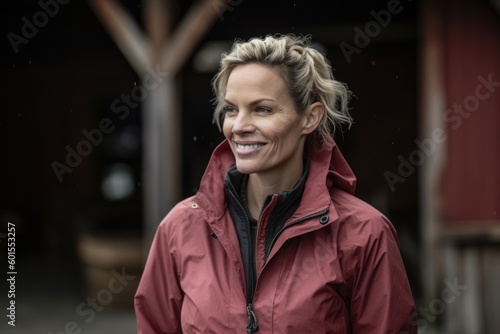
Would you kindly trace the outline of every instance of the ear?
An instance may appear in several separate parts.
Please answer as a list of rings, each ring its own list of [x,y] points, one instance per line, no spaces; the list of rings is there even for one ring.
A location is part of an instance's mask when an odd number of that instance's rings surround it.
[[[303,126],[302,133],[307,135],[315,131],[318,127],[320,123],[323,118],[325,111],[324,105],[320,102],[315,102],[308,106],[304,113],[304,122]]]

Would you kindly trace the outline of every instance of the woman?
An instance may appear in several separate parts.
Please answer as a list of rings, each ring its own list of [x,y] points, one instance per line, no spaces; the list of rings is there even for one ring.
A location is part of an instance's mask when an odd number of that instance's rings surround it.
[[[158,227],[135,299],[135,305],[139,333],[361,333],[417,333],[416,325],[410,319],[415,307],[393,226],[381,213],[354,196],[355,177],[333,141],[334,129],[351,121],[347,108],[349,93],[343,84],[335,80],[326,58],[311,47],[309,39],[292,35],[277,35],[236,42],[228,54],[223,55],[219,70],[212,82],[215,95],[214,120],[227,138],[214,150],[197,194],[176,205]]]

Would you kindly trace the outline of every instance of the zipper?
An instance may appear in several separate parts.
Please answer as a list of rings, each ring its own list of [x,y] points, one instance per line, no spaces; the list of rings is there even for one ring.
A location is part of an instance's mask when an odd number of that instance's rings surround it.
[[[250,277],[246,277],[246,282],[248,286],[246,291],[247,299],[247,305],[246,310],[248,321],[246,329],[248,334],[251,334],[258,330],[258,325],[257,320],[252,308],[253,296],[255,290],[256,280],[256,273],[255,275],[256,266],[255,251],[254,246],[255,242],[253,234],[251,230],[250,221],[245,209],[241,204],[230,188],[229,194],[233,197],[234,201],[239,207],[245,218],[245,224],[246,230],[250,240],[248,248],[250,259],[251,266],[250,267]]]
[[[271,242],[266,250],[266,261],[267,259],[268,254],[269,255],[272,248],[277,239],[282,232],[287,228],[294,225],[298,224],[302,222],[316,217],[326,215],[329,211],[328,207],[327,208],[323,210],[307,216],[301,218],[283,226],[273,238]]]
[[[246,277],[247,289],[247,305],[246,309],[247,319],[247,324],[246,328],[247,334],[252,334],[258,330],[258,324],[256,316],[253,310],[253,305],[252,305],[256,282],[256,276],[255,272],[256,268],[256,262],[254,245],[255,243],[254,236],[251,230],[250,221],[245,209],[231,190],[229,193],[237,204],[245,218],[245,224],[246,230],[250,238],[248,249],[249,253],[251,266],[250,267],[250,277]],[[274,237],[266,251],[266,259],[278,236],[287,228],[313,218],[327,214],[330,210],[327,208],[323,210],[296,220],[282,227]],[[258,235],[258,227],[257,229],[256,235]]]
[[[247,334],[252,334],[258,330],[258,325],[257,320],[252,308],[252,303],[248,303],[247,308],[247,316],[248,320],[246,328],[247,332]]]

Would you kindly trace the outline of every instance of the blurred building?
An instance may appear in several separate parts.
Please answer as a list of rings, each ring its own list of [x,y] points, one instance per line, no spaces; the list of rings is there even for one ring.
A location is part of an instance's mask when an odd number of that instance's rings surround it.
[[[498,212],[500,205],[500,112],[500,3],[496,1],[448,1],[428,2],[422,7],[421,108],[421,135],[420,150],[428,157],[423,165],[420,191],[422,212],[423,250],[422,267],[426,295],[423,312],[430,315],[428,319],[422,320],[423,325],[440,317],[445,333],[496,333],[500,331],[500,320],[497,313],[500,308],[500,289],[497,283],[500,276],[500,219]]]

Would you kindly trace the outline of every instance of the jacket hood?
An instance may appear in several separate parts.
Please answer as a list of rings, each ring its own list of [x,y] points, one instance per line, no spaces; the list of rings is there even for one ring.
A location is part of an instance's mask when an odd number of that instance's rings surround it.
[[[312,163],[321,174],[326,173],[325,178],[327,183],[327,188],[335,187],[343,190],[350,194],[354,194],[356,186],[356,178],[354,173],[342,154],[337,144],[333,141],[330,143],[322,143],[317,140],[308,140],[306,146],[306,155],[310,158]]]
[[[316,196],[318,205],[323,205],[330,201],[329,191],[332,187],[339,188],[350,194],[354,194],[356,185],[356,178],[352,170],[343,156],[335,142],[327,143],[321,143],[317,140],[308,140],[306,144],[306,155],[310,160],[310,167],[308,179],[307,178],[305,193],[310,192]],[[235,163],[235,159],[227,139],[224,139],[214,150],[204,174],[200,183],[200,187],[194,199],[200,206],[206,210],[208,215],[216,219],[222,217],[226,208],[225,200],[219,200],[221,196],[225,196],[223,183],[227,172]]]

